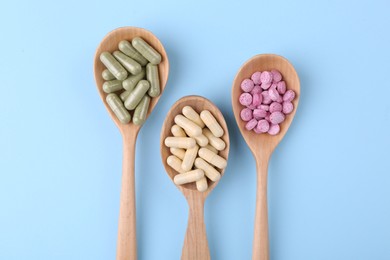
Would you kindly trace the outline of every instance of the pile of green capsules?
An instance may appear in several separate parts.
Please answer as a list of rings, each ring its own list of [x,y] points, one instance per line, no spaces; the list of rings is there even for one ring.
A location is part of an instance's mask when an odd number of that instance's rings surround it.
[[[100,59],[107,69],[102,72],[102,76],[105,81],[103,85],[103,91],[107,94],[106,101],[121,123],[126,124],[130,122],[131,118],[133,123],[137,125],[141,125],[145,122],[151,98],[156,97],[160,95],[160,87],[158,65],[161,61],[161,55],[152,47],[140,37],[136,37],[130,42],[126,40],[121,41],[118,45],[119,50],[112,53],[106,52],[101,52]],[[134,110],[133,117],[131,117],[130,111]]]

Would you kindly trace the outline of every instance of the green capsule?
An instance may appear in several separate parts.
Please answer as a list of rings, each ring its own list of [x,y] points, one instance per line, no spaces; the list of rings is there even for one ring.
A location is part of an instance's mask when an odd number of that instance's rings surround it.
[[[135,37],[132,41],[132,46],[140,53],[151,63],[155,65],[159,64],[161,61],[161,55],[153,48],[141,38],[139,37]]]
[[[130,43],[126,40],[122,40],[119,44],[118,46],[120,51],[121,51],[125,54],[139,63],[140,65],[145,66],[148,62]]]
[[[119,95],[121,96],[119,96],[122,101],[125,102],[125,101],[131,92],[131,91],[126,90]]]
[[[134,89],[129,95],[126,100],[125,102],[125,106],[128,110],[132,110],[136,107],[148,90],[150,86],[149,82],[146,80],[140,80]]]
[[[131,91],[132,91],[139,81],[143,79],[145,76],[145,70],[143,69],[140,73],[136,75],[132,75],[128,77],[128,78],[124,80],[122,84],[124,89]]]
[[[103,91],[107,93],[112,93],[122,89],[122,81],[118,80],[110,80],[112,81],[108,81],[104,82],[103,87]]]
[[[100,59],[101,61],[106,67],[115,77],[115,78],[119,80],[125,80],[128,74],[125,68],[108,52],[102,52],[100,56]]]
[[[160,87],[158,70],[158,66],[150,63],[148,63],[146,67],[146,77],[150,84],[151,85],[149,90],[148,91],[149,96],[154,97],[156,97],[160,95]]]
[[[139,103],[135,109],[133,116],[132,122],[137,125],[141,125],[145,122],[149,106],[150,102],[150,97],[147,95],[145,95]]]
[[[131,116],[124,106],[122,102],[119,97],[115,94],[112,93],[108,95],[107,94],[106,101],[111,109],[117,117],[121,123],[125,124],[130,122]]]
[[[116,79],[115,78],[115,77],[108,69],[104,69],[106,70],[103,70],[102,74],[102,78],[107,81],[110,80]]]
[[[115,51],[113,54],[115,58],[119,61],[122,66],[126,68],[126,70],[130,72],[131,74],[135,75],[140,73],[142,69],[141,65],[131,58],[119,51]]]

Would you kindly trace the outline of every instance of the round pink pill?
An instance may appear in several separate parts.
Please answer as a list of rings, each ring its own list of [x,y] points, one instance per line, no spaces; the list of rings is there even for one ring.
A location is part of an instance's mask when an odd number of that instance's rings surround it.
[[[268,91],[264,91],[261,93],[263,97],[262,99],[262,103],[266,105],[270,104],[272,101],[269,95],[269,92]]]
[[[289,114],[293,111],[294,107],[292,103],[288,101],[287,102],[283,102],[282,108],[282,112],[285,114]]]
[[[263,119],[259,121],[258,121],[256,129],[263,133],[264,133],[268,132],[270,125],[268,121],[264,119]]]
[[[271,70],[271,72],[273,76],[273,82],[276,83],[281,81],[282,77],[281,73],[277,70]]]
[[[245,92],[250,92],[254,87],[254,82],[250,79],[244,79],[241,84],[241,89]]]
[[[269,111],[269,107],[270,109],[269,105],[260,105],[259,108],[266,111]]]
[[[273,76],[271,72],[267,71],[263,71],[261,74],[260,78],[262,83],[271,83],[273,79]]]
[[[254,130],[253,131],[257,134],[261,134],[264,132],[262,132],[256,127],[252,129]]]
[[[255,85],[251,92],[250,92],[252,95],[257,94],[261,94],[262,90],[263,91],[260,85]]]
[[[285,116],[282,112],[278,111],[271,113],[270,118],[270,122],[273,124],[278,124],[284,121],[285,120]]]
[[[280,95],[281,93],[281,95],[285,94],[286,90],[286,85],[285,81],[281,81],[277,83],[277,89]]]
[[[258,71],[258,72],[253,73],[251,77],[251,78],[254,83],[254,84],[259,85],[261,84],[261,72]]]
[[[251,130],[256,127],[258,123],[256,119],[252,119],[246,124],[245,128],[248,130]]]
[[[282,96],[279,95],[278,99],[275,101],[281,104],[282,102],[283,104],[283,100]]]
[[[295,92],[292,90],[287,90],[283,96],[283,101],[289,101],[291,102],[295,97]]]
[[[268,134],[273,135],[275,135],[279,133],[280,132],[280,128],[279,124],[272,124],[269,129],[268,132]]]
[[[270,88],[272,84],[273,83],[262,83],[261,86],[262,89],[266,90]]]
[[[272,113],[277,111],[281,112],[283,109],[283,108],[282,104],[281,104],[277,102],[274,102],[270,104],[269,111]]]
[[[253,117],[258,120],[263,118],[267,115],[267,111],[260,109],[255,109],[253,112]]]
[[[242,108],[240,115],[242,120],[247,122],[248,121],[252,119],[252,110],[248,108],[244,108],[243,110]]]
[[[280,96],[277,90],[276,89],[276,84],[273,84],[269,90],[268,93],[269,93],[269,97],[270,97],[272,101],[276,101],[278,100]]]
[[[252,95],[248,93],[242,93],[239,98],[240,105],[241,104],[245,106],[247,106],[252,104]]]
[[[260,105],[262,101],[262,95],[260,94],[254,94],[252,100],[252,105],[256,107]]]

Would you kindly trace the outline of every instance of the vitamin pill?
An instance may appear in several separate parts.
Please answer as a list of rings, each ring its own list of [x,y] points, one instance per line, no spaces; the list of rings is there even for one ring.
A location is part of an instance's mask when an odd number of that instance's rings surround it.
[[[110,80],[112,81],[107,81],[103,83],[103,91],[106,93],[110,93],[115,92],[122,89],[122,81],[118,80]]]
[[[149,96],[145,95],[141,100],[135,109],[133,116],[132,122],[136,125],[141,125],[145,122],[147,114],[149,108],[150,100],[151,99]]]
[[[184,129],[187,134],[188,135],[192,137],[193,136],[198,136],[202,134],[202,128],[195,123],[188,119],[182,115],[176,115],[174,119],[175,123]]]
[[[245,126],[246,129],[250,131],[251,130],[255,128],[257,126],[258,122],[256,119],[251,119]]]
[[[273,69],[275,70],[271,70],[273,81],[275,83],[279,82],[281,81],[282,77],[281,73],[277,70]]]
[[[269,91],[264,91],[261,93],[263,97],[262,102],[264,104],[269,105],[272,101],[269,95]]]
[[[140,80],[134,89],[129,95],[125,102],[125,107],[130,110],[136,109],[135,108],[141,100],[148,90],[150,86],[149,82],[146,80]]]
[[[258,72],[253,73],[251,77],[252,81],[255,83],[253,84],[260,85],[261,83],[261,72],[257,71]]]
[[[196,143],[194,139],[189,137],[167,137],[165,140],[165,144],[166,146],[171,148],[171,147],[187,149],[192,148],[196,145]]]
[[[262,83],[261,86],[262,89],[266,90],[270,88],[272,84],[273,83]]]
[[[263,85],[263,83],[271,83],[273,79],[273,76],[271,72],[267,71],[263,71],[261,74],[260,79]]]
[[[196,141],[198,145],[202,147],[207,146],[209,142],[207,137],[202,134],[198,136],[195,136],[193,137]]]
[[[154,97],[156,97],[160,95],[160,85],[159,78],[158,69],[157,65],[154,65],[150,63],[148,63],[146,67],[146,77],[149,82],[150,82],[150,88],[148,92],[149,96]]]
[[[289,101],[291,102],[295,97],[295,92],[292,90],[287,90],[285,94],[283,96],[283,101]]]
[[[276,85],[273,84],[269,90],[269,92],[268,90],[269,96],[272,101],[276,101],[278,100],[280,96],[276,88]]]
[[[208,185],[206,177],[202,177],[200,180],[196,181],[196,186],[198,191],[203,192],[207,190],[208,186]]]
[[[117,95],[112,93],[107,95],[106,100],[107,103],[111,109],[117,117],[121,123],[125,124],[129,122],[131,118],[130,114],[129,113],[125,108],[121,100],[120,99]]]
[[[260,109],[267,111],[269,111],[269,105],[260,105]]]
[[[182,169],[186,171],[190,171],[188,170],[192,169],[193,165],[198,153],[199,148],[200,147],[196,145],[192,148],[190,148],[186,150],[185,155],[182,162]]]
[[[278,124],[284,121],[285,120],[285,116],[282,112],[278,111],[271,113],[270,117],[269,118],[271,123],[274,124]]]
[[[122,82],[123,88],[129,91],[132,91],[141,79],[142,80],[145,76],[145,70],[142,70],[139,74],[135,75],[131,75],[126,79]]]
[[[172,155],[167,158],[167,164],[177,172],[180,173],[185,173],[185,172],[181,167],[182,161],[180,159],[173,155]]]
[[[141,65],[131,58],[127,56],[123,53],[119,51],[115,51],[113,54],[116,59],[121,63],[124,68],[132,74],[135,75],[140,73],[142,69]]]
[[[245,108],[241,110],[240,116],[242,120],[247,122],[248,121],[252,119],[252,110],[248,108]]]
[[[217,154],[206,148],[200,148],[199,151],[199,156],[206,161],[211,164],[221,169],[222,169],[226,168],[227,164],[226,160]]]
[[[241,88],[244,92],[248,92],[252,91],[255,85],[254,82],[250,79],[244,79],[241,84]]]
[[[282,104],[281,104],[277,102],[274,102],[270,104],[269,111],[272,113],[277,111],[281,112],[283,108],[282,109]]]
[[[286,85],[285,81],[281,81],[277,83],[277,89],[280,95],[281,93],[281,95],[285,94],[286,90]]]
[[[269,129],[268,132],[268,134],[273,135],[275,135],[279,133],[280,132],[280,128],[279,124],[272,124]]]
[[[132,41],[132,45],[138,52],[142,54],[142,56],[146,58],[149,62],[155,65],[159,64],[161,61],[161,55],[153,48],[141,38],[139,37],[135,37]]]
[[[212,181],[217,181],[220,179],[221,175],[217,170],[204,160],[201,158],[196,158],[195,163],[195,167],[203,170],[205,175]]]
[[[239,98],[240,105],[241,104],[245,106],[249,106],[248,105],[252,104],[252,95],[248,93],[242,93]]]
[[[287,102],[283,102],[282,108],[282,112],[285,114],[290,114],[293,110],[294,107],[292,103],[288,101]]]
[[[183,160],[184,156],[186,151],[184,149],[172,147],[171,149],[170,147],[170,152],[177,157],[182,160]]]
[[[209,144],[205,146],[206,149],[207,147],[207,149],[212,151],[216,153],[218,153],[218,150]]]
[[[205,125],[198,113],[191,107],[189,106],[185,106],[184,108],[183,106],[182,112],[184,116],[195,123],[202,128],[205,126]]]
[[[226,145],[224,141],[220,138],[217,137],[213,135],[209,129],[205,128],[203,130],[203,135],[204,135],[208,138],[209,142],[209,144],[219,151],[221,151],[225,149]]]
[[[111,53],[107,52],[102,52],[100,56],[100,59],[101,61],[106,67],[115,77],[115,78],[119,80],[125,80],[128,74],[125,68],[113,57]]]
[[[178,137],[186,137],[186,135],[183,129],[179,126],[175,124],[175,126],[174,124],[171,128],[171,132],[173,136]]]
[[[212,133],[215,137],[222,137],[224,133],[224,131],[215,118],[211,113],[211,112],[207,110],[203,110],[200,115],[200,116],[202,120]]]
[[[267,115],[267,111],[260,109],[254,109],[253,112],[253,117],[258,120],[265,117]]]
[[[203,170],[201,169],[196,169],[191,171],[175,175],[174,179],[174,183],[177,185],[180,185],[197,181],[203,178],[205,174]]]
[[[120,51],[121,51],[128,56],[133,59],[141,65],[144,66],[149,62],[126,40],[122,40],[119,44],[118,46]]]
[[[126,90],[120,94],[120,99],[123,101],[121,102],[125,102],[125,101],[129,95],[131,91]]]
[[[263,91],[260,85],[256,85],[252,90],[252,91],[249,93],[253,95],[256,94],[261,94],[262,90]]]
[[[267,120],[263,119],[263,120],[258,121],[258,123],[256,127],[259,132],[264,133],[268,132],[268,131],[270,127],[269,122]]]
[[[261,104],[262,100],[262,95],[260,94],[253,94],[252,99],[252,105],[255,107],[259,106]]]
[[[107,81],[110,80],[116,79],[115,78],[115,77],[108,69],[104,69],[106,70],[103,70],[102,74],[102,78]]]

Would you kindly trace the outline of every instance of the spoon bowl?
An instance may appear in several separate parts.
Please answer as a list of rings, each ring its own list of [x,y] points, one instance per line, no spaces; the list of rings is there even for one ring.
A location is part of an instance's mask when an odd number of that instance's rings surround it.
[[[104,79],[102,77],[102,72],[105,68],[100,59],[100,54],[105,51],[112,52],[118,49],[118,45],[120,41],[125,40],[131,41],[134,37],[141,37],[162,55],[162,62],[158,65],[161,94],[157,97],[151,99],[147,115],[148,117],[160,98],[168,80],[169,66],[168,58],[165,50],[159,39],[150,32],[142,28],[130,27],[122,27],[112,31],[105,36],[98,46],[94,58],[94,76],[98,92],[110,116],[120,130],[123,140],[123,162],[122,183],[120,199],[120,207],[118,231],[117,253],[116,260],[137,260],[136,230],[135,184],[134,175],[135,146],[138,133],[141,127],[140,125],[136,125],[131,122],[127,124],[122,124],[115,115],[108,105],[106,99],[107,94],[103,90]]]
[[[183,194],[187,200],[190,210],[187,230],[182,253],[182,260],[208,260],[210,257],[204,221],[204,203],[206,198],[219,182],[220,181],[212,182],[208,178],[208,189],[203,192],[199,192],[196,188],[195,182],[183,185],[176,185],[177,187]],[[162,162],[170,179],[173,181],[174,176],[179,174],[167,164],[167,157],[171,154],[169,148],[165,146],[164,141],[166,137],[171,136],[171,128],[174,124],[174,117],[182,112],[183,107],[187,106],[191,106],[195,111],[199,113],[203,110],[209,110],[224,130],[224,134],[221,138],[226,143],[226,147],[223,151],[219,151],[219,155],[228,160],[230,144],[228,130],[226,123],[222,114],[218,108],[213,103],[207,99],[199,96],[186,96],[176,102],[169,111],[163,124],[161,134],[160,143]],[[219,170],[222,178],[225,169]]]
[[[297,109],[300,95],[300,84],[298,76],[292,64],[286,58],[272,54],[261,54],[253,57],[243,64],[239,70],[234,80],[232,88],[232,104],[234,115],[240,131],[256,160],[257,176],[257,195],[256,206],[255,227],[253,245],[253,251],[252,260],[269,260],[269,254],[268,227],[267,204],[267,184],[268,162],[273,151],[283,138],[292,122]],[[239,97],[242,92],[241,87],[241,83],[245,78],[250,78],[253,73],[257,71],[269,71],[275,69],[280,71],[286,84],[287,88],[292,90],[297,94],[293,101],[294,109],[280,125],[280,131],[277,135],[261,134],[257,134],[253,131],[248,131],[245,127],[246,122],[241,119],[240,113],[244,106],[239,103]]]

